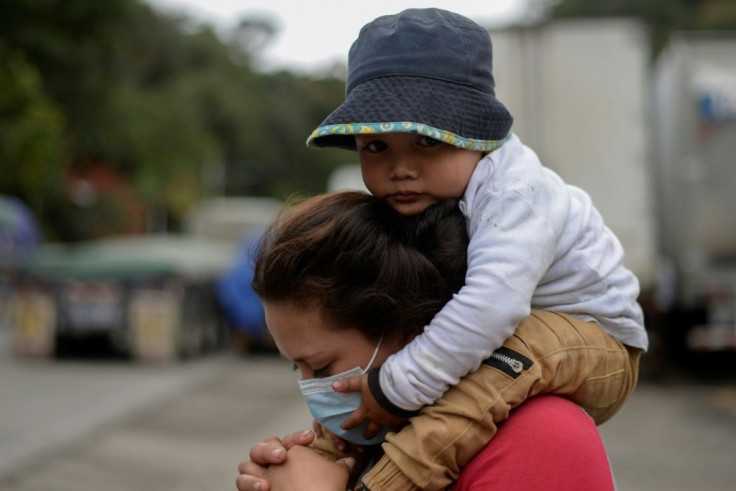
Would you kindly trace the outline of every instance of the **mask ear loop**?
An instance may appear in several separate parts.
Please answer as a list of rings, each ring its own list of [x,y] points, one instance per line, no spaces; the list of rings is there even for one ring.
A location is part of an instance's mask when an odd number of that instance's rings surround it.
[[[383,336],[383,334],[379,339],[379,340],[371,358],[368,364],[364,370],[363,371],[364,375],[370,369],[377,356],[378,353],[382,342]]]

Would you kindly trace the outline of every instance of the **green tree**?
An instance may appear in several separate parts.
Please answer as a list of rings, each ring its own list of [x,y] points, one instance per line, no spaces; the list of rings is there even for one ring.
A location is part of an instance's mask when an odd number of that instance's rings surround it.
[[[87,208],[77,206],[60,184],[68,173],[79,175],[102,163],[132,185],[153,210],[165,211],[176,224],[207,191],[234,194],[268,194],[280,197],[290,193],[322,191],[330,169],[355,157],[343,151],[310,151],[303,145],[308,134],[343,98],[343,81],[335,76],[300,76],[289,72],[261,73],[253,66],[276,29],[265,19],[244,19],[233,33],[222,40],[211,27],[194,23],[185,17],[159,13],[140,0],[7,0],[0,2],[0,41],[2,45],[3,83],[16,89],[6,91],[2,108],[0,143],[4,143],[0,163],[12,172],[0,179],[0,192],[11,192],[31,203],[52,236],[66,240],[87,238],[79,224],[126,222],[110,216],[122,209],[109,203]],[[226,179],[220,189],[206,189],[202,180],[203,169],[219,165],[225,169]]]
[[[23,197],[34,209],[44,211],[49,195],[55,195],[56,187],[62,176],[65,162],[63,151],[63,116],[58,106],[43,92],[40,74],[22,53],[0,41],[0,169],[0,193],[11,194]]]

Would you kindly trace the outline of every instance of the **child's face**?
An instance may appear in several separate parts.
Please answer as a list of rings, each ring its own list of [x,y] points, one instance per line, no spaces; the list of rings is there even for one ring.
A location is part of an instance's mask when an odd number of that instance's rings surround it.
[[[356,142],[364,183],[372,194],[388,203],[401,214],[408,215],[418,214],[434,203],[454,198],[462,197],[475,167],[482,156],[480,151],[464,150],[422,135],[407,133],[385,133],[387,134],[356,135]]]

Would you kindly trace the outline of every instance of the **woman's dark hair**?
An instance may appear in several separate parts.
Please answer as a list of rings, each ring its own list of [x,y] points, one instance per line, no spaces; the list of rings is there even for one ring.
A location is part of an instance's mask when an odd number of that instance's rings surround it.
[[[336,326],[355,328],[372,340],[384,335],[387,339],[408,338],[418,333],[463,284],[467,265],[467,235],[465,221],[454,200],[435,204],[417,216],[403,216],[379,199],[362,192],[343,191],[316,196],[284,211],[265,232],[256,257],[252,286],[262,300],[275,302],[288,301],[303,306],[318,304],[324,317]]]

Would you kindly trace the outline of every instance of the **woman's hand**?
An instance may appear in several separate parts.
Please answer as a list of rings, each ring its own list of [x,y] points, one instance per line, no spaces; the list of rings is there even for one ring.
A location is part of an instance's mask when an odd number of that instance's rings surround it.
[[[261,442],[254,444],[250,451],[249,459],[242,461],[238,467],[239,475],[236,481],[236,486],[239,491],[266,491],[271,488],[266,476],[266,471],[270,465],[276,465],[283,464],[286,460],[288,450],[296,446],[305,446],[311,444],[315,437],[314,431],[306,430],[288,435],[282,439],[271,437]]]
[[[347,486],[350,472],[355,462],[352,458],[342,459],[334,463],[326,460],[307,446],[295,443],[287,451],[284,443],[290,444],[296,441],[304,441],[303,435],[308,432],[300,432],[295,440],[292,434],[283,440],[273,437],[257,444],[251,449],[251,458],[242,462],[238,467],[240,474],[236,481],[237,491],[344,491]],[[272,464],[258,464],[255,459],[262,462],[267,459]]]
[[[272,466],[266,469],[265,476],[270,485],[270,491],[345,491],[348,485],[350,472],[355,462],[352,458],[342,459],[334,463],[327,460],[308,447],[302,446],[293,446],[287,453],[287,458],[284,464]],[[264,487],[259,490],[264,491]]]

